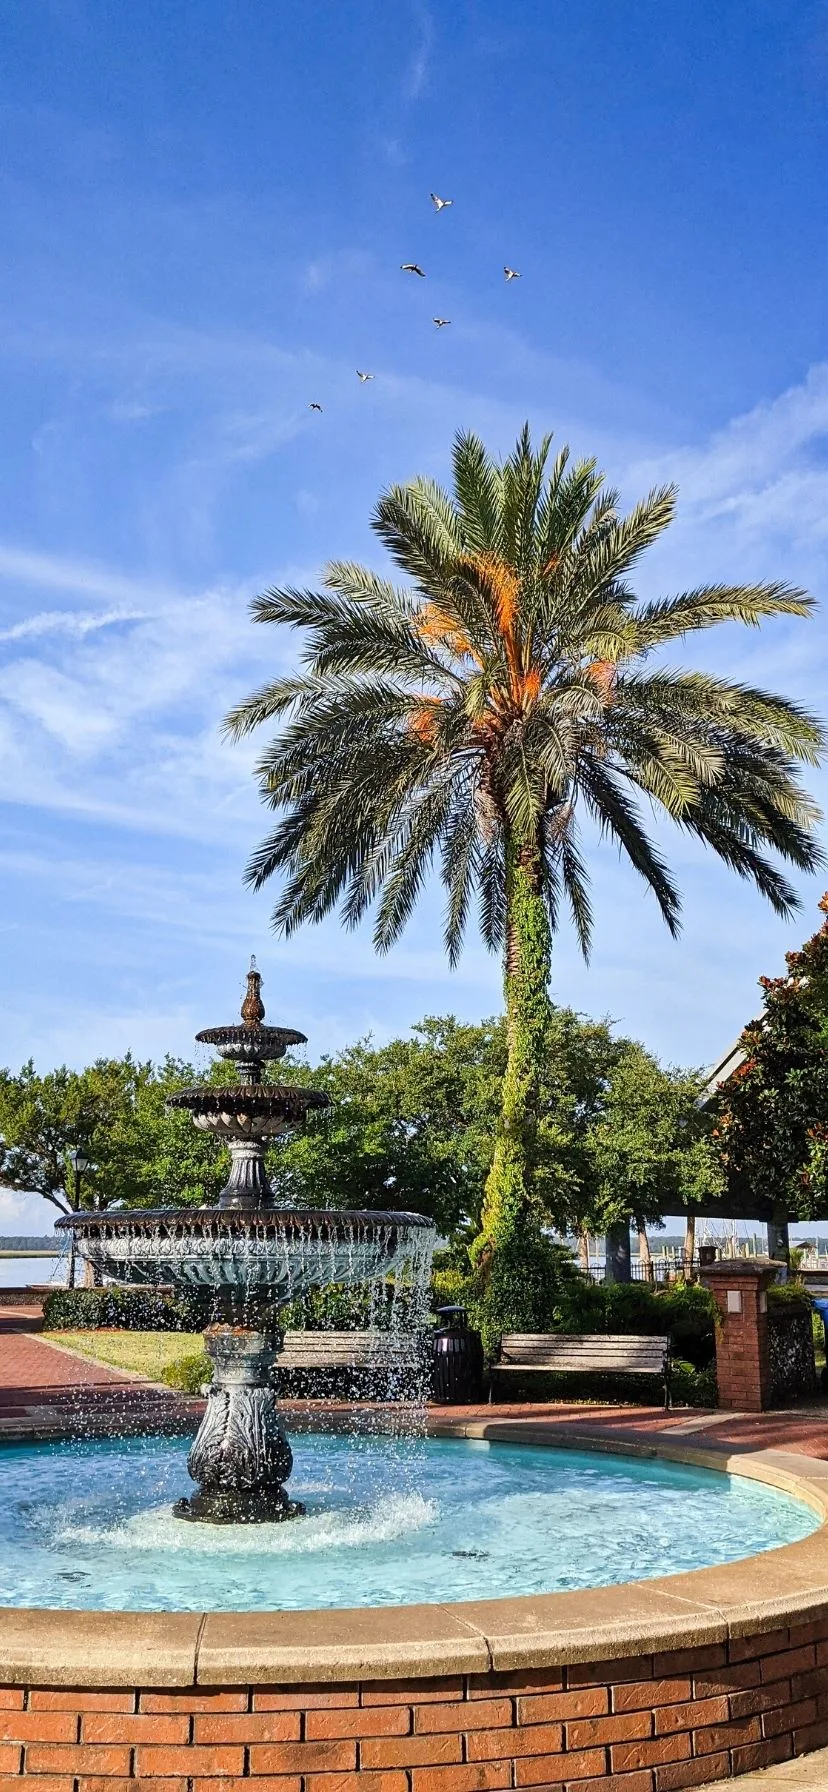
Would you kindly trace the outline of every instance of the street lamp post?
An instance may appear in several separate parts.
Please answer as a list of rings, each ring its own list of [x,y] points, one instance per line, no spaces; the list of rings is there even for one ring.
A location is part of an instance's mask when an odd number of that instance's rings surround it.
[[[73,1194],[72,1201],[73,1211],[78,1212],[80,1208],[81,1187],[83,1174],[91,1167],[90,1161],[80,1148],[75,1148],[69,1154],[69,1158],[73,1171]],[[68,1272],[68,1287],[73,1288],[75,1284],[75,1275],[76,1253],[75,1238],[73,1233],[70,1240],[70,1246]]]

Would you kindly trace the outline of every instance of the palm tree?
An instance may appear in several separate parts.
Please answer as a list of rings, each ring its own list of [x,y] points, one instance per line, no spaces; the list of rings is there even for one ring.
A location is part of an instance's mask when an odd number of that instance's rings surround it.
[[[256,768],[264,801],[280,819],[253,855],[245,876],[255,888],[283,874],[273,922],[284,935],[338,907],[350,927],[375,907],[374,944],[382,952],[396,942],[437,859],[445,892],[445,946],[454,965],[474,900],[486,945],[503,954],[508,1050],[500,1127],[487,1184],[477,1256],[502,1281],[500,1308],[530,1316],[542,1295],[543,1265],[531,1267],[538,1125],[536,1094],[548,1027],[551,942],[567,903],[583,953],[588,954],[592,925],[589,879],[580,834],[582,817],[617,845],[653,893],[671,933],[677,932],[681,900],[664,858],[643,824],[640,799],[701,840],[787,916],[797,899],[769,852],[809,872],[821,861],[813,830],[820,814],[798,780],[796,761],[817,762],[824,741],[818,721],[781,697],[706,673],[669,669],[658,651],[690,632],[735,619],[751,625],[776,614],[808,616],[813,600],[787,584],[713,585],[655,601],[640,601],[630,581],[632,566],[674,517],[675,488],[656,489],[624,516],[593,460],[573,463],[565,446],[551,464],[549,438],[534,452],[527,425],[509,459],[498,465],[473,434],[454,441],[452,495],[424,477],[390,489],[378,501],[372,525],[407,581],[402,587],[357,564],[333,562],[319,591],[274,589],[253,601],[253,618],[306,631],[301,671],[268,683],[230,713],[225,728],[236,739],[275,719],[281,726]]]

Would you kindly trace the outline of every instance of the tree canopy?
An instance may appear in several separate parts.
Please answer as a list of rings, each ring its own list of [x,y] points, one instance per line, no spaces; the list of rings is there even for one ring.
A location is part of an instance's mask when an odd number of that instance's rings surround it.
[[[706,843],[786,914],[797,902],[773,860],[777,854],[808,870],[820,861],[813,829],[818,812],[800,784],[795,762],[817,763],[823,740],[819,721],[783,697],[706,673],[673,671],[652,656],[688,635],[724,622],[810,614],[813,599],[781,581],[707,586],[655,601],[641,601],[630,577],[642,554],[670,526],[678,497],[673,487],[656,488],[626,515],[593,459],[572,463],[567,446],[551,461],[549,436],[533,451],[527,426],[502,466],[471,433],[455,438],[451,494],[426,477],[389,488],[376,505],[372,526],[408,583],[402,586],[347,560],[329,564],[319,590],[271,589],[252,603],[253,619],[304,631],[302,669],[268,682],[229,713],[226,726],[235,738],[276,720],[282,729],[262,752],[258,772],[263,799],[281,820],[252,856],[247,877],[257,888],[277,872],[284,876],[273,919],[287,933],[341,905],[343,920],[353,926],[376,902],[375,943],[384,950],[399,937],[436,856],[446,890],[446,951],[455,962],[475,894],[484,938],[494,950],[503,946],[507,925],[507,865],[511,848],[531,852],[552,932],[566,896],[584,947],[592,931],[587,871],[579,846],[580,819],[588,815],[612,838],[653,891],[671,929],[678,923],[679,895],[636,806],[641,795]]]
[[[715,1104],[715,1137],[729,1194],[748,1209],[756,1195],[778,1209],[779,1216],[808,1220],[828,1215],[828,919],[800,949],[786,953],[786,975],[760,978],[762,1013],[743,1030],[740,1041],[745,1059],[720,1089]],[[818,906],[828,916],[827,894]]]
[[[402,1208],[430,1215],[443,1236],[469,1241],[478,1230],[492,1156],[507,1049],[505,1021],[500,1017],[474,1025],[445,1016],[424,1018],[407,1036],[379,1045],[365,1038],[312,1065],[302,1060],[274,1066],[273,1075],[322,1088],[331,1096],[332,1107],[269,1148],[269,1170],[281,1199],[301,1205]],[[663,1069],[639,1044],[617,1036],[606,1021],[592,1021],[566,1008],[553,1008],[539,1097],[537,1200],[539,1224],[598,1232],[622,1216],[655,1220],[712,1180],[716,1172],[695,1101],[700,1083],[694,1074]],[[217,1141],[193,1128],[188,1115],[165,1109],[166,1094],[197,1079],[193,1065],[169,1057],[157,1066],[126,1059],[100,1061],[79,1073],[62,1068],[39,1077],[30,1063],[16,1074],[0,1071],[0,1184],[39,1192],[64,1211],[75,1201],[67,1153],[77,1144],[94,1165],[81,1184],[81,1204],[103,1208],[117,1201],[140,1206],[187,1205],[214,1200],[223,1183],[226,1159]],[[209,1074],[225,1081],[227,1068],[219,1062]]]

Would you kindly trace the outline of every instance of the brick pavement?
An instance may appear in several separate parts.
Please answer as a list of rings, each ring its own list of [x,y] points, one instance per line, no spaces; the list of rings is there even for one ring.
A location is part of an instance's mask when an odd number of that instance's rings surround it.
[[[820,1400],[795,1409],[756,1415],[707,1415],[691,1409],[677,1409],[667,1414],[659,1407],[602,1406],[571,1403],[502,1403],[459,1408],[431,1406],[430,1417],[435,1423],[458,1424],[507,1418],[537,1423],[560,1430],[562,1443],[588,1433],[607,1442],[644,1442],[658,1435],[724,1451],[784,1448],[823,1459],[828,1458],[828,1402]],[[100,1404],[101,1408],[149,1406],[157,1423],[162,1423],[162,1408],[179,1421],[185,1412],[191,1426],[196,1424],[201,1402],[185,1402],[117,1370],[56,1349],[34,1334],[40,1319],[39,1308],[0,1308],[0,1421],[46,1405],[57,1412],[66,1401]],[[318,1422],[323,1412],[330,1423],[343,1423],[354,1414],[354,1406],[344,1402],[284,1402],[293,1423]]]
[[[159,1426],[194,1428],[194,1411],[177,1396],[109,1366],[97,1363],[51,1345],[36,1335],[41,1321],[40,1308],[0,1308],[0,1435],[14,1433],[21,1426],[59,1426],[69,1412],[75,1421],[82,1416],[86,1430],[88,1419],[97,1415],[105,1426],[115,1420],[118,1429],[137,1429],[149,1419]]]

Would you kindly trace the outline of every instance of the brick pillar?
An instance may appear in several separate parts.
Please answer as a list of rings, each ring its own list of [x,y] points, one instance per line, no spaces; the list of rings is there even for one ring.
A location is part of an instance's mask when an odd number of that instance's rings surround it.
[[[712,1293],[717,1304],[719,1317],[716,1327],[716,1364],[720,1406],[726,1410],[756,1412],[766,1410],[770,1400],[770,1373],[766,1289],[783,1265],[769,1258],[722,1259],[700,1269],[700,1280]]]

